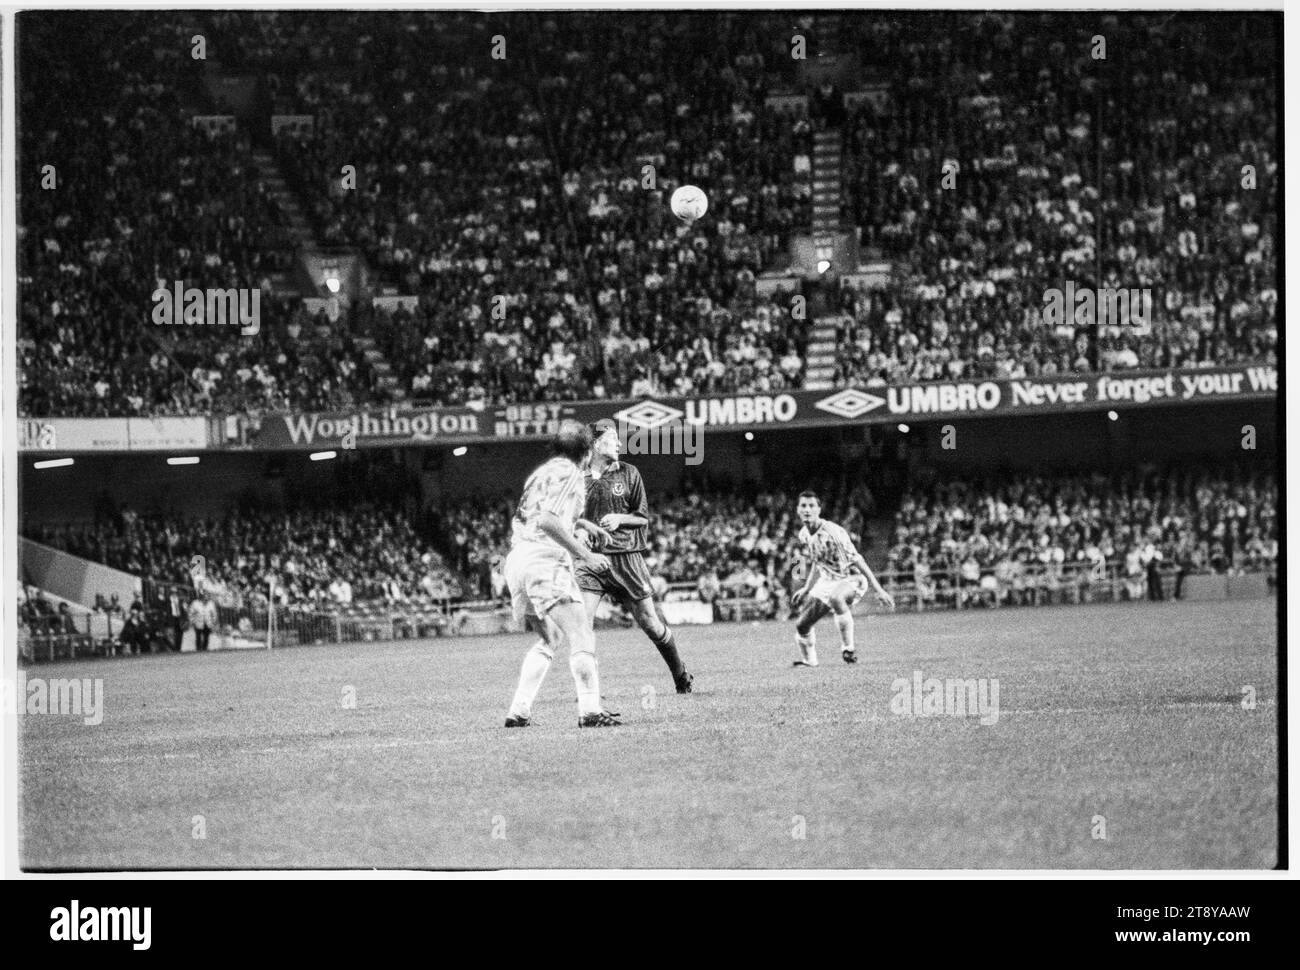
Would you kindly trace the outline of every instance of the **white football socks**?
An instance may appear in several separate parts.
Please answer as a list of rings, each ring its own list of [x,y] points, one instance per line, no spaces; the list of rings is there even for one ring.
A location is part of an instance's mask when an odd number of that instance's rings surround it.
[[[597,713],[601,710],[598,672],[595,654],[590,648],[570,650],[570,667],[574,680],[580,716]]]
[[[847,611],[842,614],[836,614],[834,620],[840,634],[842,649],[850,652],[855,650],[854,639],[854,620],[851,612]]]
[[[818,666],[816,650],[816,636],[815,631],[810,631],[806,637],[800,636],[797,632],[795,636],[796,643],[800,649],[803,662],[811,666]]]
[[[552,662],[554,654],[550,646],[540,638],[526,654],[522,665],[519,682],[509,712],[510,716],[530,717],[532,705]]]

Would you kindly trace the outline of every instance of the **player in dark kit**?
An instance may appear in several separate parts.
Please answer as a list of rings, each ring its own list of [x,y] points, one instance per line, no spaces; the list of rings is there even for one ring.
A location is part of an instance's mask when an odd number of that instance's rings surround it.
[[[680,659],[672,631],[661,618],[653,598],[652,578],[644,556],[647,551],[648,507],[641,475],[635,467],[619,460],[620,442],[616,423],[604,418],[591,426],[594,440],[582,523],[609,561],[609,567],[601,571],[579,565],[574,569],[578,585],[582,590],[589,621],[594,622],[595,610],[603,596],[608,595],[627,608],[640,628],[657,648],[671,672],[677,693],[691,693],[693,680]]]

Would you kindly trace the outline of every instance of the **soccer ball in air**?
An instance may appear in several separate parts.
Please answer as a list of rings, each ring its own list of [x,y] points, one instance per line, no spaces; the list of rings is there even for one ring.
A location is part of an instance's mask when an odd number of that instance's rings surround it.
[[[708,206],[708,199],[704,192],[695,185],[683,185],[675,190],[672,195],[670,201],[671,210],[677,218],[686,223],[694,222],[700,218],[706,213]]]

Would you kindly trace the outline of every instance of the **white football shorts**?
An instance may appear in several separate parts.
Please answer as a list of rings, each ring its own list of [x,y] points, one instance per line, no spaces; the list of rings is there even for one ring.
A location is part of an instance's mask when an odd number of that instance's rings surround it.
[[[568,553],[556,547],[541,543],[525,541],[515,546],[507,555],[504,565],[504,576],[511,595],[513,613],[517,622],[522,622],[527,615],[543,618],[559,603],[571,601],[582,602],[581,593],[574,578],[573,565]]]
[[[867,583],[866,578],[857,574],[845,578],[839,579],[820,577],[810,591],[809,596],[829,607],[833,598],[838,598],[851,605],[867,591]]]

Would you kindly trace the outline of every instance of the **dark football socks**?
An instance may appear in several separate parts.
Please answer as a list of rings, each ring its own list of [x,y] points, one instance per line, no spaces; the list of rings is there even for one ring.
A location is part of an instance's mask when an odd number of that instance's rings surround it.
[[[677,650],[675,639],[671,630],[665,626],[665,633],[662,640],[652,640],[676,681],[685,674],[685,669]]]

